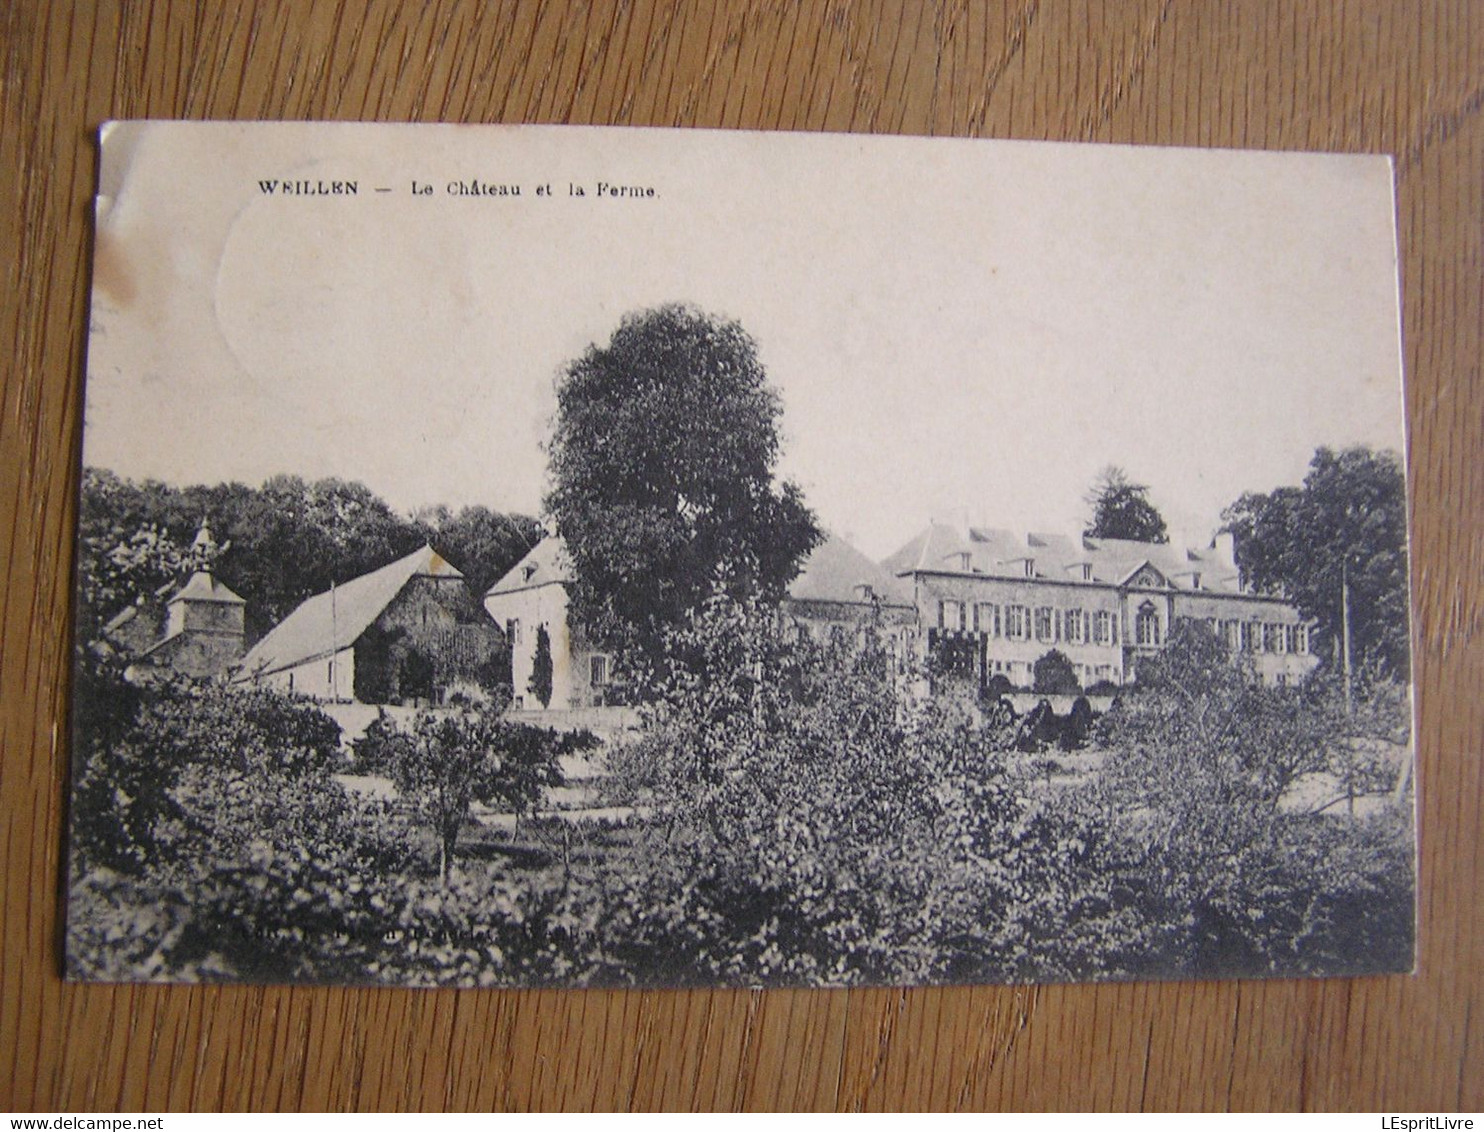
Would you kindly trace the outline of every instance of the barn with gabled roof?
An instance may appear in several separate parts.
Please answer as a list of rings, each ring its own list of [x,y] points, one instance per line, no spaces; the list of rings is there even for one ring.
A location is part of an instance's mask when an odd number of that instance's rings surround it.
[[[387,704],[437,703],[459,685],[492,689],[506,682],[503,635],[468,590],[462,573],[428,545],[402,558],[309,598],[247,652],[234,677],[323,700]]]

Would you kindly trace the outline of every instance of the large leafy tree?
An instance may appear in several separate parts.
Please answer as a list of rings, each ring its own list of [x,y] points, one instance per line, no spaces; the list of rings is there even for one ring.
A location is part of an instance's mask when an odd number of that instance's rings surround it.
[[[1149,486],[1132,481],[1122,468],[1110,465],[1100,472],[1085,500],[1092,509],[1090,522],[1083,534],[1095,538],[1111,538],[1160,543],[1168,543],[1169,536],[1163,517],[1148,497]]]
[[[1343,638],[1345,593],[1348,588],[1352,656],[1358,667],[1374,667],[1391,676],[1405,678],[1409,670],[1408,604],[1405,480],[1400,461],[1393,453],[1357,447],[1341,450],[1318,448],[1301,487],[1282,486],[1269,493],[1246,493],[1222,513],[1226,529],[1234,533],[1238,562],[1248,583],[1259,590],[1286,594],[1306,617],[1316,620],[1320,648],[1336,648]]]
[[[671,305],[627,315],[606,346],[594,346],[567,366],[557,385],[558,412],[549,448],[551,488],[545,505],[568,549],[576,575],[571,608],[575,622],[598,641],[655,657],[661,628],[680,624],[719,583],[733,596],[779,597],[821,535],[796,485],[775,480],[781,400],[768,383],[753,340],[740,325],[683,305]]]

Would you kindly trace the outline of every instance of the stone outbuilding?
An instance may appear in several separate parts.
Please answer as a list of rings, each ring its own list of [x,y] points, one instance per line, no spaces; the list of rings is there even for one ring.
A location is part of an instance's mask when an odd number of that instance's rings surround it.
[[[224,674],[243,654],[245,638],[245,601],[206,569],[192,571],[186,583],[159,603],[168,590],[140,601],[113,617],[104,628],[104,638],[130,658],[130,671],[137,679],[176,674],[204,680]]]
[[[509,645],[513,702],[516,708],[566,710],[605,706],[613,672],[611,654],[589,647],[568,619],[569,586],[575,580],[564,541],[558,537],[548,535],[483,595],[485,612],[502,628]],[[549,701],[542,703],[532,685],[542,647],[550,654],[551,690]]]

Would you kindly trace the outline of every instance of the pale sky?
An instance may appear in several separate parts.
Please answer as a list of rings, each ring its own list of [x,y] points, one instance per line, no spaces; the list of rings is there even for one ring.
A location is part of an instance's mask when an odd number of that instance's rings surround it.
[[[822,522],[879,559],[935,518],[1054,532],[1080,531],[1089,483],[1110,462],[1145,484],[1178,536],[1204,542],[1237,494],[1300,481],[1316,445],[1403,448],[1391,170],[1384,158],[821,135],[523,127],[138,124],[109,127],[100,191],[84,451],[86,463],[178,484],[236,479],[255,485],[276,472],[360,479],[401,511],[436,502],[539,513],[555,380],[564,363],[609,337],[626,311],[680,300],[737,320],[752,334],[784,406],[782,472],[800,483]],[[265,196],[263,179],[358,183],[355,196]],[[521,186],[520,197],[449,195],[451,181]],[[596,198],[598,181],[655,188],[652,199]]]

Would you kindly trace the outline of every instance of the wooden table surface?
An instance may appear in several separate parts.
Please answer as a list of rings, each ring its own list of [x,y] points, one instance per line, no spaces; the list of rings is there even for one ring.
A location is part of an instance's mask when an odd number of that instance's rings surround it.
[[[65,3],[13,0],[0,7],[0,261],[7,275],[0,320],[6,366],[0,374],[0,876],[0,1107],[54,1111],[214,1108],[1277,1108],[1447,1110],[1484,1108],[1481,758],[1484,754],[1484,192],[1484,5],[1465,0],[1418,5],[1387,0],[1322,0],[1309,4],[1150,2],[980,4],[688,3],[321,4]],[[96,127],[110,117],[151,117],[637,124],[948,135],[1395,153],[1399,198],[1421,728],[1421,974],[1416,978],[873,991],[602,993],[70,986],[57,977],[70,583]]]

